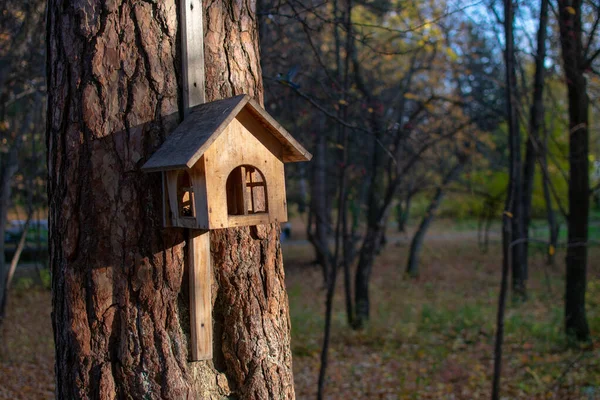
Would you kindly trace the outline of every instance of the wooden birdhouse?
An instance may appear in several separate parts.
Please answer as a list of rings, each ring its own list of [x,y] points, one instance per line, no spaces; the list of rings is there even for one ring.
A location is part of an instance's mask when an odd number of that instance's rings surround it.
[[[231,98],[198,105],[190,109],[189,114],[141,169],[147,172],[158,171],[162,172],[164,226],[187,228],[191,230],[188,240],[189,261],[191,361],[212,359],[212,320],[211,283],[212,275],[209,230],[287,221],[287,207],[285,186],[284,163],[290,162],[309,161],[312,156],[256,102],[246,94]]]
[[[164,226],[207,230],[287,221],[287,208],[284,173],[284,163],[311,160],[311,154],[305,149],[255,101],[246,94],[199,105],[191,109],[190,113],[142,168],[146,171],[161,171],[163,175],[164,211]]]

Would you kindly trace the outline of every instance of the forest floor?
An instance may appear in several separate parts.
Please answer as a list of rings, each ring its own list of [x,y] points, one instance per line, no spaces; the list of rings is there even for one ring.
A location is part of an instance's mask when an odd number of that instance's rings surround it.
[[[326,393],[326,399],[486,399],[490,396],[495,322],[500,273],[500,247],[496,236],[492,234],[488,253],[482,253],[477,243],[477,235],[468,225],[459,231],[446,221],[441,221],[433,227],[423,249],[420,278],[407,279],[403,274],[408,250],[407,239],[402,235],[390,235],[389,243],[374,265],[371,290],[371,321],[365,330],[357,332],[348,328],[344,306],[342,276],[338,275]],[[509,303],[506,315],[502,394],[505,399],[600,399],[600,262],[600,248],[590,249],[587,311],[594,344],[579,348],[570,347],[563,332],[564,252],[556,253],[556,266],[545,266],[545,248],[532,249],[528,302],[521,304]],[[17,282],[8,307],[8,316],[0,332],[0,399],[53,399],[53,343],[50,319],[50,292],[33,286],[31,279],[23,278]],[[315,399],[324,317],[324,291],[320,269],[312,264],[312,247],[303,239],[301,226],[295,223],[292,240],[283,244],[292,326],[292,345],[297,399]]]

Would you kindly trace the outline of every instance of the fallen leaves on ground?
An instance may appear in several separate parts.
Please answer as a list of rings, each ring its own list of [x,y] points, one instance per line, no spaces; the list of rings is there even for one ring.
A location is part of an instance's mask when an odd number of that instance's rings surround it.
[[[0,399],[54,399],[54,352],[52,330],[50,319],[51,305],[51,294],[46,290],[30,288],[26,290],[14,290],[7,306],[7,316],[0,330]]]
[[[420,276],[417,280],[406,278],[403,273],[408,251],[406,245],[389,245],[374,264],[371,291],[371,319],[367,330],[357,332],[350,329],[346,320],[342,277],[338,278],[325,395],[329,399],[490,399],[493,368],[495,325],[500,273],[499,244],[493,246],[484,255],[473,241],[458,240],[430,241],[423,250]],[[600,350],[598,346],[571,347],[563,333],[563,265],[546,266],[544,254],[531,256],[529,300],[523,304],[510,303],[507,307],[501,395],[503,399],[600,399]],[[322,338],[325,289],[314,282],[322,282],[320,269],[310,266],[309,250],[288,246],[286,254],[286,277],[290,299],[296,392],[299,399],[315,399],[316,395]],[[595,344],[600,340],[600,266],[590,262],[588,297],[588,317]],[[600,257],[599,249],[590,249],[590,261]],[[556,260],[565,259],[560,252]]]
[[[344,306],[342,277],[338,280],[325,393],[327,399],[485,399],[490,398],[496,309],[500,272],[499,246],[493,246],[484,255],[471,240],[459,235],[457,241],[445,236],[443,240],[428,242],[422,254],[420,278],[406,279],[403,273],[407,252],[406,243],[389,244],[374,266],[371,290],[371,319],[367,329],[357,332],[348,327]],[[528,301],[523,304],[509,304],[506,314],[506,332],[503,363],[502,399],[592,399],[600,397],[600,266],[590,261],[588,296],[588,317],[595,344],[578,349],[568,345],[563,333],[563,265],[546,266],[544,253],[531,257]],[[48,291],[27,289],[16,292],[10,299],[7,318],[0,331],[0,399],[50,399],[54,397],[54,351],[50,319],[51,297]],[[311,265],[311,247],[307,244],[283,245],[292,324],[292,343],[296,394],[298,399],[314,399],[316,395],[323,327],[325,293],[320,269]],[[590,249],[590,260],[600,259],[600,250]],[[564,255],[559,252],[556,259],[562,260]]]

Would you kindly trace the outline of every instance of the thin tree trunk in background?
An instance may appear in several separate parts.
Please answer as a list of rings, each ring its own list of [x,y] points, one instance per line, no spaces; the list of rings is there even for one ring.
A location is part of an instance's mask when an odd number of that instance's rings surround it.
[[[347,202],[346,183],[347,185],[346,172],[346,167],[342,166],[340,173],[339,182],[338,207],[338,211],[335,234],[335,246],[333,262],[329,269],[329,274],[326,298],[325,323],[323,344],[321,354],[321,363],[319,373],[317,396],[318,400],[323,400],[328,359],[328,355],[331,332],[331,323],[333,308],[333,300],[336,285],[338,264],[340,257],[340,250],[343,252],[344,243],[340,244],[340,238],[343,242],[342,234],[346,224],[347,212],[346,213]],[[347,161],[347,128],[340,125],[341,136],[341,140],[344,145],[341,151],[342,155],[342,162]]]
[[[339,177],[338,208],[335,235],[335,246],[328,284],[326,300],[325,323],[324,339],[321,354],[321,363],[319,373],[317,393],[317,400],[323,400],[328,360],[328,354],[330,341],[333,304],[337,275],[341,252],[341,260],[345,275],[348,273],[349,262],[346,258],[348,229],[347,222],[347,202],[348,198],[347,189],[348,145],[348,128],[344,125],[338,123],[338,142],[341,146],[339,153],[340,172]],[[352,6],[352,0],[347,0],[344,18],[346,37],[344,70],[338,69],[338,77],[343,76],[344,80],[342,97],[344,101],[349,92],[349,62],[352,52],[352,27],[351,22]],[[345,107],[340,114],[344,121],[347,117],[347,110]],[[337,23],[335,27],[337,44],[339,40]],[[335,0],[334,5],[337,14],[338,1]],[[351,313],[347,316],[351,320]],[[347,308],[347,313],[352,310]]]
[[[22,253],[25,247],[28,233],[34,211],[33,200],[33,183],[32,174],[30,173],[26,180],[27,190],[27,215],[25,223],[22,228],[21,235],[12,258],[5,280],[2,282],[4,290],[0,299],[0,326],[6,315],[6,306],[8,301],[8,297],[14,275]],[[26,118],[27,122],[24,127],[27,129],[30,121]],[[6,256],[2,252],[2,259]],[[34,141],[32,138],[32,144]]]
[[[542,0],[540,10],[539,25],[537,35],[537,51],[535,59],[535,70],[532,105],[530,111],[530,119],[529,132],[526,144],[526,154],[523,175],[521,199],[522,203],[523,237],[525,239],[521,256],[521,260],[515,260],[515,264],[520,263],[520,269],[524,272],[523,279],[528,280],[528,247],[529,230],[531,219],[532,202],[535,172],[536,159],[538,155],[540,133],[544,120],[544,114],[543,91],[544,87],[546,46],[549,0]]]
[[[0,235],[2,239],[0,246],[0,302],[4,298],[5,284],[8,271],[6,266],[4,241],[8,219],[8,210],[11,204],[11,199],[13,179],[19,168],[19,157],[25,135],[30,133],[30,126],[35,116],[42,114],[40,104],[30,100],[42,85],[44,70],[42,61],[44,56],[41,49],[43,41],[43,26],[45,2],[40,0],[29,0],[12,3],[5,0],[1,19],[2,45],[0,51],[0,140],[2,144],[2,151],[0,155]],[[18,96],[27,92],[29,94],[19,100]]]
[[[378,187],[381,183],[381,176],[380,176],[382,152],[381,146],[378,146],[377,141],[381,139],[381,132],[375,131],[373,138],[373,154],[371,162],[371,168],[368,185],[367,218],[367,229],[359,253],[354,285],[355,290],[354,295],[354,314],[353,329],[362,329],[369,318],[369,310],[370,306],[369,295],[370,276],[373,263],[382,242],[382,238],[384,234],[385,226],[393,198],[389,196],[386,200],[382,201]]]
[[[549,245],[547,251],[547,265],[555,265],[555,254],[558,242],[559,228],[554,208],[552,203],[552,199],[548,179],[544,176],[542,180],[544,198],[546,206],[546,213],[549,230]],[[547,169],[548,132],[544,132],[543,153],[540,158],[542,164],[542,168]]]
[[[59,399],[92,398],[236,398],[241,399],[294,398],[290,343],[290,325],[278,228],[275,224],[210,232],[214,272],[213,288],[214,358],[210,361],[189,363],[189,309],[185,266],[186,240],[183,229],[163,229],[160,174],[142,174],[139,169],[177,124],[180,118],[179,97],[178,3],[171,1],[154,3],[126,0],[110,2],[95,0],[75,4],[52,0],[48,3],[48,114],[47,125],[50,240],[49,244],[53,298],[53,324],[56,349],[56,394]],[[231,3],[217,0],[204,5],[205,27],[206,96],[209,101],[245,92],[261,101],[262,85],[254,1]]]
[[[582,45],[581,0],[564,1],[560,0],[558,4],[559,8],[559,21],[563,63],[568,91],[569,113],[569,189],[568,246],[566,259],[565,324],[566,333],[579,341],[587,341],[591,338],[585,309],[585,295],[586,291],[588,224],[590,197],[589,174],[589,134],[588,113],[589,103],[586,79],[584,75],[586,64]]]
[[[351,272],[350,267],[354,259],[354,239],[352,234],[354,230],[351,231],[348,225],[348,192],[345,188],[341,210],[342,226],[342,255],[341,260],[344,277],[344,288],[346,315],[347,322],[350,327],[353,325],[354,317],[352,293]],[[343,127],[344,132],[342,145],[344,146],[343,170],[345,174],[348,162],[348,154],[347,150],[348,144],[348,137],[347,128]],[[347,119],[347,109],[345,108],[343,113],[344,119]],[[348,185],[344,180],[344,187]]]
[[[406,232],[407,223],[410,215],[411,200],[413,195],[412,193],[408,193],[404,201],[404,207],[402,207],[402,203],[401,199],[398,204],[399,204],[398,223],[398,231],[403,233]]]
[[[522,194],[523,183],[522,170],[521,139],[519,120],[515,112],[515,116],[509,120],[509,136],[512,138],[513,144],[512,150],[513,154],[510,161],[511,166],[514,170],[510,178],[514,187],[514,201],[511,211],[511,222],[512,226],[511,231],[511,241],[515,241],[524,238],[525,232],[523,209]],[[512,285],[513,295],[516,300],[524,301],[526,298],[527,265],[525,261],[525,242],[520,242],[511,247],[512,255],[511,254]],[[511,107],[516,111],[516,102],[518,101],[516,67],[514,40],[512,30],[512,25],[514,22],[514,15],[511,20],[510,33],[512,42],[506,45],[506,68],[511,70],[509,75],[510,79],[506,84],[511,86],[511,96],[506,100],[513,103]]]
[[[15,271],[18,264],[20,260],[21,255],[25,247],[27,236],[33,213],[30,211],[28,215],[27,219],[23,227],[23,230],[15,251],[12,258],[4,283],[4,289],[2,297],[0,299],[0,326],[5,318],[6,306],[8,301],[8,297]]]
[[[515,104],[518,100],[515,53],[513,32],[514,16],[512,14],[509,27],[505,22],[505,29],[510,29],[510,38],[511,42],[506,44],[505,57],[506,68],[510,70],[508,75],[506,84],[510,86],[511,97],[507,97],[507,102],[512,103],[511,107],[515,114],[508,122],[509,136],[512,143],[512,154],[510,158],[510,166],[512,173],[510,177],[514,192],[514,200],[511,210],[511,241],[515,241],[524,238],[525,232],[523,215],[522,190],[523,186],[522,169],[521,140],[519,120],[516,114],[516,106]],[[512,285],[513,295],[516,300],[524,301],[526,297],[527,265],[524,263],[525,259],[525,242],[520,242],[511,247],[512,255],[511,254]]]
[[[406,269],[406,273],[412,277],[417,277],[419,274],[419,259],[425,236],[444,195],[444,189],[449,183],[455,180],[460,173],[464,165],[464,161],[459,161],[444,177],[441,184],[437,188],[433,197],[422,219],[420,224],[411,241],[408,260]]]
[[[0,165],[0,234],[3,239],[0,244],[0,324],[4,317],[5,297],[6,299],[8,289],[6,285],[8,278],[9,271],[6,267],[5,254],[5,239],[6,228],[8,221],[8,210],[11,204],[12,182],[14,176],[18,169],[18,154],[22,141],[22,135],[19,135],[7,155],[3,156]]]
[[[514,239],[512,231],[515,205],[519,203],[519,197],[516,189],[520,183],[512,178],[519,173],[520,166],[516,161],[520,145],[515,128],[519,126],[515,123],[517,119],[516,111],[513,103],[515,83],[513,26],[514,22],[514,13],[512,0],[504,0],[505,61],[505,82],[507,113],[507,119],[509,130],[509,179],[504,211],[502,219],[503,223],[502,238],[502,261],[501,284],[498,304],[494,359],[494,369],[492,387],[492,400],[500,400],[500,385],[502,366],[502,351],[504,332],[504,315],[508,285],[508,277],[511,261],[511,243]]]
[[[320,265],[322,269],[324,283],[326,288],[329,277],[330,259],[331,257],[329,247],[330,215],[327,205],[327,165],[326,161],[327,143],[326,135],[322,134],[317,134],[315,142],[315,150],[312,162],[311,208],[310,209],[311,217],[314,221],[314,232],[311,220],[308,227],[308,237],[315,250],[317,261]]]
[[[355,317],[353,323],[353,329],[362,329],[369,319],[370,311],[369,286],[372,268],[383,233],[384,229],[384,221],[386,221],[389,214],[390,205],[383,208],[383,216],[369,226],[363,240],[355,275]]]
[[[344,285],[345,303],[347,322],[349,326],[353,326],[354,317],[352,293],[351,275],[350,266],[354,258],[354,239],[351,234],[354,230],[351,231],[348,225],[348,190],[345,188],[347,184],[346,171],[348,167],[348,147],[349,143],[348,138],[348,127],[342,127],[343,131],[343,140],[342,145],[344,149],[342,163],[342,169],[344,176],[343,184],[345,189],[340,210],[342,221],[342,255],[341,260],[344,277]],[[348,0],[347,17],[346,29],[348,33],[347,38],[346,51],[348,55],[346,58],[344,86],[345,93],[349,93],[349,64],[350,56],[353,52],[352,35],[351,24],[352,0]],[[342,114],[343,120],[348,120],[348,108],[344,106]]]
[[[402,204],[402,200],[398,200],[396,207],[396,209],[397,231],[401,233],[405,232],[406,226],[404,218],[404,210]]]
[[[509,217],[505,212],[503,216],[503,232],[502,236],[503,244],[501,279],[501,284],[499,296],[496,325],[496,332],[494,354],[494,367],[492,389],[492,400],[500,400],[500,386],[502,367],[502,351],[504,332],[504,315],[506,304],[506,300],[508,289],[508,278],[510,267],[510,256],[511,254],[509,245],[511,236],[511,222]]]

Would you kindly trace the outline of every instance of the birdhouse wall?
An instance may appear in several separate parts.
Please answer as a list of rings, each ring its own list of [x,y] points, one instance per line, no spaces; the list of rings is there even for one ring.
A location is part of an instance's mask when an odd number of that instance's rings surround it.
[[[270,223],[287,221],[287,209],[285,188],[284,169],[282,158],[283,149],[280,142],[276,139],[247,111],[243,110],[231,122],[224,131],[206,151],[200,161],[206,173],[206,191],[208,202],[208,221],[209,229],[214,229]],[[255,213],[247,215],[228,215],[227,180],[229,176],[239,166],[251,166],[257,168],[264,177],[266,189],[267,211],[263,213]]]
[[[163,203],[164,227],[177,227],[197,229],[209,229],[206,184],[206,180],[204,168],[203,157],[193,167],[187,170],[173,170],[163,172],[163,193],[165,194]],[[194,204],[193,215],[189,217],[185,217],[181,216],[179,211],[178,188],[178,178],[181,173],[189,173],[190,185],[193,187],[192,200]]]

